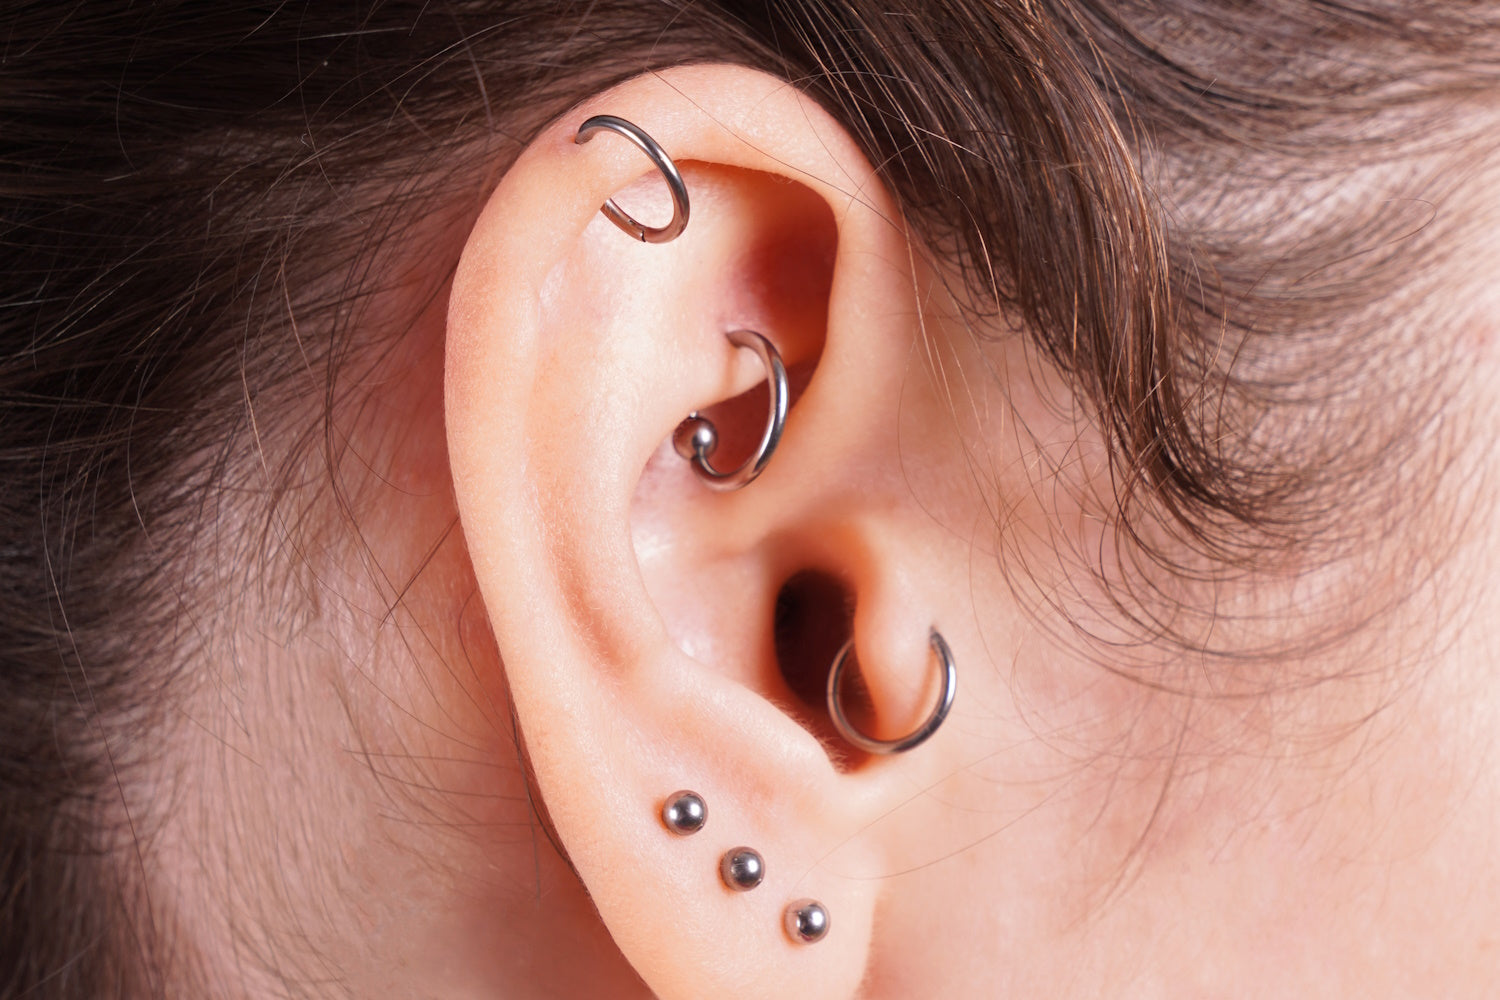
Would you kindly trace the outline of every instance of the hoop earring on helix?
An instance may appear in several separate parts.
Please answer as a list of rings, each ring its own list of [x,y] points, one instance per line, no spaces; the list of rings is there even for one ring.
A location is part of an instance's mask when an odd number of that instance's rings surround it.
[[[870,737],[859,731],[846,716],[842,702],[841,683],[848,656],[854,644],[853,638],[847,641],[835,657],[827,682],[827,704],[832,722],[847,742],[871,754],[893,754],[906,752],[920,745],[932,736],[946,719],[955,697],[957,684],[956,667],[951,651],[940,633],[934,628],[929,631],[929,644],[939,660],[943,678],[943,687],[937,703],[925,721],[908,735],[897,739],[883,740]]]
[[[666,180],[674,205],[674,216],[667,226],[650,228],[638,222],[618,207],[613,199],[606,200],[600,211],[626,234],[642,242],[656,244],[672,242],[683,232],[689,222],[690,204],[687,189],[677,168],[671,158],[651,136],[630,121],[611,115],[596,115],[584,121],[575,135],[575,144],[586,144],[600,130],[613,131],[635,144],[654,164]]]
[[[691,462],[701,482],[717,491],[737,490],[749,484],[765,469],[781,438],[787,414],[789,392],[785,367],[775,346],[765,337],[750,329],[736,329],[725,335],[734,346],[754,351],[766,367],[770,396],[768,423],[754,452],[736,469],[721,472],[709,461],[718,444],[718,432],[713,422],[694,411],[679,424],[673,435],[673,446],[680,456]],[[687,188],[673,160],[649,134],[630,121],[611,115],[596,115],[584,121],[575,136],[575,144],[587,143],[601,130],[613,131],[635,144],[656,167],[666,181],[674,206],[673,218],[665,227],[646,227],[620,208],[611,197],[599,210],[627,235],[644,243],[661,244],[675,240],[686,228],[690,215],[690,201]]]

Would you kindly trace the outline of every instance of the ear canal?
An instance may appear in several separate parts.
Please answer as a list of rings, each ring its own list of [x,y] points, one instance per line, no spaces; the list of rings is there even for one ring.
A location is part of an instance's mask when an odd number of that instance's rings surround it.
[[[891,400],[899,398],[918,331],[905,237],[876,177],[847,135],[818,108],[776,79],[733,67],[694,67],[628,82],[538,137],[504,177],[469,238],[451,295],[445,395],[450,455],[465,537],[503,662],[510,693],[551,823],[611,934],[650,988],[662,997],[855,996],[867,966],[889,848],[876,821],[911,794],[910,767],[943,768],[942,759],[858,768],[815,694],[838,647],[853,633],[877,720],[919,714],[921,694],[891,681],[923,668],[930,614],[900,566],[939,547],[911,503],[898,466]],[[573,142],[579,120],[600,111],[637,123],[673,158],[692,197],[692,223],[670,243],[641,243],[599,213],[606,201],[633,218],[666,218],[641,203],[665,197],[659,170],[629,142]],[[793,579],[835,580],[832,599],[803,603],[801,611],[838,619],[804,627],[832,642],[822,669],[805,656],[792,668],[777,610]],[[675,432],[690,413],[712,423],[718,446],[701,451],[714,475],[750,464],[760,475],[732,492],[705,488],[703,467],[679,455]],[[780,403],[767,385],[774,366],[735,331],[751,331],[776,347],[787,373]],[[779,411],[785,420],[768,464],[759,450]]]

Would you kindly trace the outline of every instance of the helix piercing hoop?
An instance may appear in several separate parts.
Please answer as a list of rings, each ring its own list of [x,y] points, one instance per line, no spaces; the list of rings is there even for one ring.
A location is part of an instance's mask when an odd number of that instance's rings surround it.
[[[710,464],[709,459],[718,444],[717,430],[712,422],[695,411],[680,423],[673,434],[674,448],[680,456],[691,461],[698,476],[710,488],[721,491],[735,490],[746,486],[760,474],[769,461],[782,436],[788,409],[788,383],[785,368],[775,347],[762,335],[747,329],[738,329],[726,334],[732,344],[755,352],[766,367],[770,396],[768,422],[755,452],[735,470],[721,473]]]
[[[681,176],[671,158],[654,139],[633,123],[613,115],[596,115],[584,121],[575,136],[575,144],[585,144],[600,130],[609,130],[618,133],[631,141],[650,159],[666,180],[674,205],[673,219],[664,227],[649,227],[638,222],[618,207],[612,198],[601,207],[601,212],[623,231],[633,238],[646,243],[658,244],[672,241],[682,233],[688,223],[690,211],[688,192]]]
[[[929,637],[930,646],[939,659],[943,675],[943,687],[937,704],[922,725],[904,737],[891,740],[874,739],[858,731],[845,715],[841,698],[841,683],[843,671],[854,640],[847,641],[836,656],[827,682],[827,702],[832,722],[846,741],[859,748],[873,754],[893,754],[908,751],[924,742],[936,732],[947,716],[953,702],[956,691],[956,667],[951,651],[942,636],[936,629],[931,629]]]

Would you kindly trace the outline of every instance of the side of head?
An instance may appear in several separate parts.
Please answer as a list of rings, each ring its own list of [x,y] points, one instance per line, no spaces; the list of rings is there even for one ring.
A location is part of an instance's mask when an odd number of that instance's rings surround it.
[[[383,5],[359,19],[326,5],[272,14],[99,6],[17,18],[8,76],[5,270],[0,807],[0,971],[25,995],[380,994],[880,996],[1179,991],[1322,974],[1331,993],[1426,974],[1374,946],[1381,935],[1442,931],[1425,952],[1466,987],[1490,872],[1455,869],[1450,852],[1476,854],[1493,788],[1476,777],[1492,703],[1482,671],[1488,531],[1485,381],[1491,371],[1486,106],[1496,29],[1484,10],[1374,5],[1359,18],[1277,4],[1251,13],[1192,2],[1160,16],[1080,3],[997,5],[640,4]],[[767,334],[792,372],[793,401],[776,458],[750,488],[712,493],[671,449],[672,430],[689,411],[713,414],[730,454],[763,420],[762,366],[723,337],[739,327]],[[862,722],[881,736],[903,732],[933,698],[932,628],[954,647],[962,693],[939,734],[912,754],[872,758],[842,743],[820,696],[834,652],[854,641]],[[609,197],[648,221],[670,212],[652,164],[626,141],[572,142],[579,122],[600,112],[634,120],[671,152],[693,197],[692,223],[671,245],[633,242],[597,213]],[[787,940],[781,913],[804,896],[825,902],[835,929],[812,947]],[[703,794],[711,820],[691,839],[662,828],[661,801],[679,787]],[[765,857],[765,881],[746,894],[725,888],[717,865],[739,843]],[[1315,939],[1319,957],[1266,969],[1244,945]],[[1179,947],[1160,947],[1173,920],[1213,928]],[[1462,882],[1468,890],[1435,921],[1420,904]]]

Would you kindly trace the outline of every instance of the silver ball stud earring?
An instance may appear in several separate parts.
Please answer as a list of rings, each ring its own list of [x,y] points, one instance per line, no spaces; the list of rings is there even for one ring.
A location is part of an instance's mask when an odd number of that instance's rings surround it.
[[[736,891],[748,891],[760,885],[764,878],[765,868],[763,859],[759,853],[748,847],[738,847],[728,852],[722,857],[720,865],[720,874],[725,885]]]
[[[790,904],[785,911],[784,924],[787,934],[794,942],[808,944],[817,942],[827,935],[830,925],[830,919],[827,909],[819,902],[809,899],[803,899]]]
[[[668,797],[661,809],[661,818],[667,829],[679,836],[686,836],[696,833],[705,826],[707,818],[706,805],[702,797],[690,790],[680,790]]]

